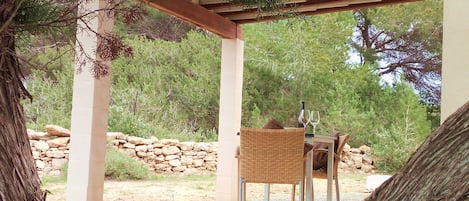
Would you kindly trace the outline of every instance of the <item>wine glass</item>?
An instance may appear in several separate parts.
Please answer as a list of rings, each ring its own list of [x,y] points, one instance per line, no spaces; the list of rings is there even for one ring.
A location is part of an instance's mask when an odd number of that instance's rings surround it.
[[[304,128],[306,130],[308,123],[308,121],[305,115],[305,112],[307,115],[307,112],[303,110],[301,110],[301,111],[298,118],[298,122],[299,126]]]
[[[307,124],[311,124],[313,128],[313,134],[317,133],[315,131],[316,126],[319,124],[320,120],[320,116],[319,111],[309,111],[308,117]]]

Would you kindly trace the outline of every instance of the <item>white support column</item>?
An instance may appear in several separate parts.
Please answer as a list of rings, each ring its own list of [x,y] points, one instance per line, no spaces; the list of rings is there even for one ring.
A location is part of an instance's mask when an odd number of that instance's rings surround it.
[[[241,124],[242,87],[243,77],[243,62],[244,42],[240,39],[223,39],[222,44],[221,72],[220,95],[218,146],[217,180],[216,181],[216,201],[233,201],[237,200],[238,189],[237,168],[237,161],[235,157],[236,148],[239,144],[239,137],[235,134],[239,131]]]
[[[106,76],[96,80],[91,71],[94,63],[89,61],[83,63],[83,53],[92,59],[100,60],[95,51],[97,46],[98,40],[95,33],[86,29],[81,21],[78,21],[75,65],[75,69],[81,68],[81,72],[74,75],[71,127],[71,132],[67,190],[66,197],[66,201],[103,201],[104,173],[104,166],[106,146],[106,139],[110,86],[110,77]],[[99,15],[91,15],[86,24],[95,32],[102,34],[112,31],[113,20],[100,11]],[[84,2],[80,5],[79,14],[86,13],[95,10],[102,9],[108,6],[106,0],[89,0]]]
[[[442,78],[441,111],[441,123],[450,115],[469,100],[469,35],[469,12],[467,12],[469,5],[469,0],[451,0],[449,1],[444,1],[443,37],[443,55]]]

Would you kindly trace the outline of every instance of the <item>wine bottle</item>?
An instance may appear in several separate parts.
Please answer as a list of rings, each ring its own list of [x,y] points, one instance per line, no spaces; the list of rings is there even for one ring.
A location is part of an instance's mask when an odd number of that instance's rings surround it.
[[[305,117],[304,116],[305,108],[304,101],[302,101],[302,104],[301,109],[298,116],[298,127],[305,127],[303,122],[304,122]]]

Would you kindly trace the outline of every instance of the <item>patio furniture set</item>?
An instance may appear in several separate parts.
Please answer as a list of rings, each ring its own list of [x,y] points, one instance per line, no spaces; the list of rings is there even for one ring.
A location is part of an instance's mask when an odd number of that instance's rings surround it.
[[[305,133],[305,129],[301,128],[281,129],[253,128],[242,127],[240,131],[240,147],[236,157],[238,158],[239,198],[240,201],[246,200],[246,183],[265,183],[265,194],[264,199],[269,201],[270,184],[292,184],[292,189],[291,200],[295,201],[296,185],[298,185],[299,196],[299,200],[314,201],[314,192],[312,178],[318,178],[327,179],[327,200],[332,201],[332,180],[335,180],[336,195],[336,199],[340,201],[338,177],[338,166],[343,148],[349,139],[350,135],[329,136]],[[317,156],[320,152],[327,153],[327,167],[325,167],[313,170],[313,161],[313,155]],[[328,148],[319,148],[307,149],[305,145],[314,143],[322,143]]]

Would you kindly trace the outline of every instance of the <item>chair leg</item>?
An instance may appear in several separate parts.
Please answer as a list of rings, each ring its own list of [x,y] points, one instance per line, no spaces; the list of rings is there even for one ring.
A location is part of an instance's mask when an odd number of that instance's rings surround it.
[[[238,200],[240,201],[244,201],[245,199],[245,185],[244,180],[245,179],[241,178],[239,180],[239,189]]]
[[[292,195],[291,200],[294,201],[295,201],[295,196],[296,188],[296,184],[293,184],[292,187]]]
[[[244,189],[243,192],[244,190],[243,197],[243,201],[246,201],[246,197],[247,193],[246,190],[247,192],[246,188],[247,190],[246,186],[246,182],[244,180],[243,183],[244,181],[243,188]]]
[[[304,195],[304,182],[305,181],[301,180],[299,182],[299,201],[303,201],[305,196]]]
[[[338,178],[336,175],[335,180],[335,184],[336,188],[335,186],[336,194],[336,200],[339,201],[340,201],[339,193],[340,195],[339,186]]]
[[[269,201],[270,199],[270,184],[266,183],[268,184],[265,184],[264,193],[264,201]]]

